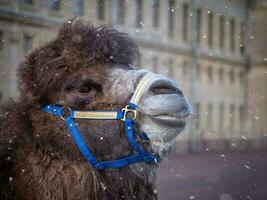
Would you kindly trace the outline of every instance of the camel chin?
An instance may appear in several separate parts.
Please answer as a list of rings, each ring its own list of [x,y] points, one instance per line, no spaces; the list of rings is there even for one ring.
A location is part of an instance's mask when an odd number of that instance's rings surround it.
[[[185,127],[186,123],[185,118],[181,118],[165,114],[161,115],[155,115],[155,116],[147,114],[148,115],[144,114],[140,118],[140,129],[147,135],[150,140],[153,152],[155,153],[162,159],[168,156],[171,151],[173,146],[174,146],[175,140]]]

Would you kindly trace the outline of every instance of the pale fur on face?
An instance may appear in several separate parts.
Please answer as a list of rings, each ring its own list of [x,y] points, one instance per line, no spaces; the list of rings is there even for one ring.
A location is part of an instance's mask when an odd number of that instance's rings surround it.
[[[177,100],[177,94],[162,94],[155,95],[149,91],[150,85],[157,81],[165,81],[177,88],[181,90],[179,85],[175,82],[171,80],[164,76],[158,74],[154,74],[154,78],[147,86],[141,97],[140,101],[137,107],[138,115],[136,123],[140,124],[141,131],[147,134],[150,140],[154,153],[158,154],[163,159],[170,151],[175,139],[178,135],[183,129],[183,127],[168,126],[167,124],[158,123],[154,120],[153,116],[163,113],[173,113],[177,111],[179,116],[176,98]],[[110,71],[109,82],[112,83],[111,90],[111,94],[116,102],[121,98],[125,98],[129,101],[135,91],[141,77],[143,77],[149,71],[145,70],[127,70],[119,68],[114,68]]]

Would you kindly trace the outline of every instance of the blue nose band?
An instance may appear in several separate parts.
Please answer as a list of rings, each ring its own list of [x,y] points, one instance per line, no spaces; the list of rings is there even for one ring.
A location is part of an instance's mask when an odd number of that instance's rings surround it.
[[[141,148],[139,144],[135,141],[134,136],[134,124],[137,117],[137,113],[136,109],[142,94],[145,90],[153,77],[153,73],[147,73],[140,81],[129,103],[125,107],[118,111],[76,111],[66,106],[61,107],[52,105],[45,105],[42,107],[42,111],[52,114],[57,117],[62,118],[65,122],[68,129],[72,137],[73,141],[83,156],[89,164],[93,167],[97,169],[118,168],[130,165],[138,162],[157,163],[160,161],[156,156],[145,151]],[[114,160],[104,161],[97,161],[91,152],[87,147],[76,126],[75,119],[100,120],[120,120],[124,122],[124,131],[126,135],[128,141],[134,151],[135,152],[131,155]],[[139,136],[145,140],[150,141],[144,133],[140,132]]]

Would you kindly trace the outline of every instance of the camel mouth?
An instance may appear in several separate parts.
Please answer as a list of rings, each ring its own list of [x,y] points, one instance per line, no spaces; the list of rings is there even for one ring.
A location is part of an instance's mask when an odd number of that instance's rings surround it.
[[[164,125],[169,126],[180,128],[182,129],[185,128],[186,124],[186,118],[184,117],[175,116],[171,115],[164,114],[160,115],[157,115],[152,117],[156,122]]]

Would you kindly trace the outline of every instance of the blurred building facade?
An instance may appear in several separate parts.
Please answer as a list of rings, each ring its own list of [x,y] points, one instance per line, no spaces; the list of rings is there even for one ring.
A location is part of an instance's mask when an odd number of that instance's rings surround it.
[[[267,89],[267,57],[265,48],[267,31],[265,19],[267,15],[267,5],[265,0],[250,1],[246,0],[71,0],[67,1],[59,0],[0,0],[0,94],[4,100],[9,96],[17,97],[16,69],[25,54],[32,48],[44,43],[55,36],[57,29],[63,22],[72,17],[78,16],[100,25],[105,24],[110,25],[121,31],[128,33],[139,44],[140,52],[136,65],[168,76],[180,82],[193,105],[195,113],[191,123],[177,141],[177,151],[182,152],[208,150],[260,148],[264,147],[267,136]]]

